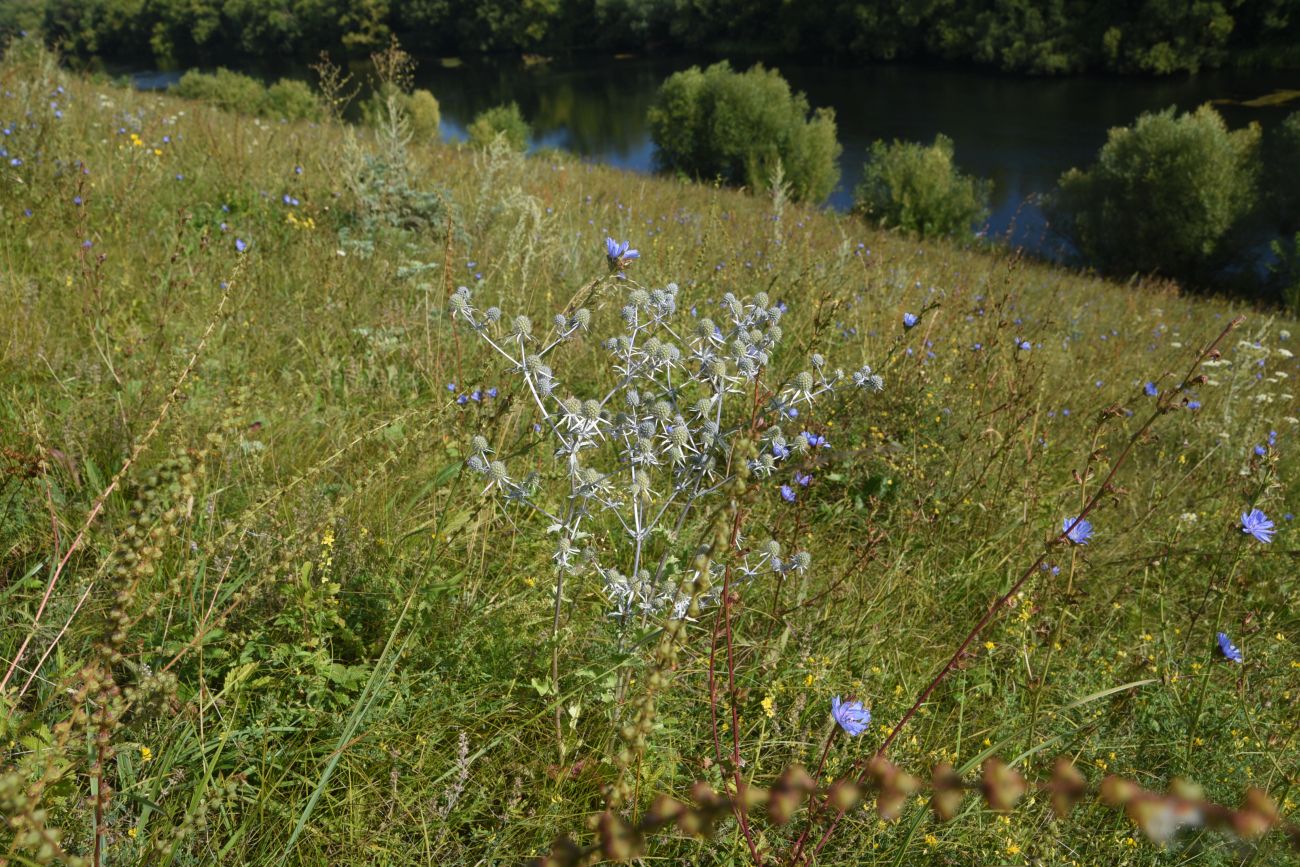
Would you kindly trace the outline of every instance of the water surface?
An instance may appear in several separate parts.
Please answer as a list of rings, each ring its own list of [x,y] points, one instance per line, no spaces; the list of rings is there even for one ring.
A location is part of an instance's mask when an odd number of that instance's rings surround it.
[[[1238,73],[1215,72],[1192,77],[1145,79],[1110,77],[1028,78],[977,71],[904,65],[876,65],[853,70],[774,64],[796,89],[804,91],[812,105],[834,107],[843,151],[840,184],[828,200],[832,207],[848,209],[872,140],[893,138],[929,142],[940,132],[954,139],[959,167],[993,181],[992,208],[985,231],[1046,253],[1045,220],[1033,197],[1051,189],[1064,170],[1091,162],[1111,127],[1127,125],[1140,113],[1172,106],[1187,111],[1208,100],[1248,100],[1285,87],[1300,89],[1300,72]],[[416,77],[441,101],[444,136],[457,139],[478,110],[513,99],[534,126],[534,146],[562,148],[599,161],[641,172],[656,168],[645,115],[663,78],[692,64],[688,59],[634,59],[562,64],[441,67],[426,63]],[[1293,105],[1253,109],[1228,103],[1217,106],[1233,127],[1256,121],[1269,126],[1300,106]]]
[[[1232,127],[1257,121],[1267,128],[1300,107],[1300,103],[1254,108],[1234,104],[1283,89],[1300,90],[1300,71],[1247,73],[1217,72],[1166,78],[1101,77],[1031,78],[974,70],[895,64],[839,69],[772,63],[814,105],[834,108],[842,146],[841,181],[827,204],[847,210],[872,140],[898,138],[929,143],[940,132],[953,139],[960,168],[993,181],[991,211],[984,232],[1048,255],[1057,247],[1034,197],[1051,189],[1064,170],[1091,162],[1111,127],[1129,125],[1140,113],[1172,106],[1185,111],[1213,99]],[[443,137],[458,140],[478,111],[508,101],[516,101],[534,128],[533,148],[562,148],[584,157],[642,173],[656,169],[646,115],[662,79],[697,62],[687,59],[587,59],[527,66],[513,59],[445,66],[432,58],[419,63],[416,86],[430,88],[441,104]],[[177,75],[137,74],[138,86],[167,86]]]

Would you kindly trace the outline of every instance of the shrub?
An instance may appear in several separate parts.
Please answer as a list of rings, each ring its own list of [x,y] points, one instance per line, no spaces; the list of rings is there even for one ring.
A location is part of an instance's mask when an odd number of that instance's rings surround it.
[[[362,105],[362,112],[365,123],[372,127],[379,127],[388,119],[388,100],[393,99],[393,107],[405,120],[413,137],[419,140],[429,139],[437,135],[440,121],[440,106],[433,94],[427,90],[419,90],[409,93],[405,92],[395,83],[387,82],[380,85]]]
[[[965,233],[987,214],[990,182],[963,174],[953,165],[954,147],[950,138],[939,134],[931,146],[898,141],[888,144],[882,141],[874,142],[862,181],[855,193],[855,208],[870,220],[884,227],[897,227],[925,237]]]
[[[526,150],[530,133],[529,126],[522,116],[516,103],[511,103],[490,108],[480,113],[469,126],[468,131],[470,142],[477,147],[486,147],[499,135],[503,136],[512,149],[519,151]]]
[[[306,82],[283,78],[268,88],[255,78],[220,67],[213,75],[192,70],[184,74],[172,90],[180,96],[209,103],[225,110],[292,120],[320,120],[324,114],[324,106],[311,87]]]
[[[263,84],[249,76],[220,67],[214,75],[192,70],[185,73],[173,89],[179,96],[211,103],[223,109],[251,114],[261,114],[266,102],[267,92]]]
[[[819,109],[811,114],[805,94],[793,92],[778,72],[757,65],[743,73],[736,73],[725,60],[702,71],[697,66],[674,74],[664,82],[649,113],[651,132],[663,168],[699,177],[719,177],[727,183],[765,190],[778,160],[795,198],[807,201],[823,200],[839,181],[838,158],[840,153],[833,110]]]
[[[282,79],[266,90],[262,113],[290,120],[320,120],[323,115],[323,106],[315,93],[309,85],[303,81],[291,79]]]
[[[1085,171],[1075,168],[1064,174],[1047,208],[1059,231],[1099,268],[1115,272],[1157,272],[1197,281],[1219,262],[1228,233],[1252,208],[1256,177],[1255,157],[1260,134],[1257,126],[1230,132],[1217,112],[1207,105],[1194,112],[1176,115],[1174,109],[1142,115],[1132,127],[1112,129],[1095,165]]]
[[[429,90],[419,89],[414,91],[406,97],[404,107],[408,115],[411,131],[415,139],[432,139],[438,135],[440,120],[440,107],[438,101]]]

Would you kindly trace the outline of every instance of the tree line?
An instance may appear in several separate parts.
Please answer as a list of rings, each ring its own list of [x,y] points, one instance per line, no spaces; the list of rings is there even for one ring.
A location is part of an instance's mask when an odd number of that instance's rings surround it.
[[[0,6],[0,35],[39,30],[69,54],[84,58],[174,66],[313,60],[321,49],[362,57],[396,37],[414,54],[449,56],[503,52],[661,51],[818,58],[843,64],[907,59],[975,65],[1022,73],[1050,75],[1091,71],[1163,75],[1225,66],[1300,67],[1300,5],[1292,0],[973,0],[829,0],[799,4],[777,0],[8,0]]]

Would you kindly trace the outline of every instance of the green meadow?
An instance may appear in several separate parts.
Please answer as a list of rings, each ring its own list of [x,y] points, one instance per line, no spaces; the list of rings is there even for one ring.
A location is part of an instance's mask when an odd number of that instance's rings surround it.
[[[1295,532],[1300,322],[1249,302],[1187,294],[1156,278],[1114,283],[990,246],[919,240],[772,195],[624,173],[563,155],[413,140],[401,121],[377,129],[250,116],[67,74],[44,52],[14,48],[0,68],[0,542],[0,864],[519,864],[546,854],[561,834],[587,847],[602,810],[636,824],[661,794],[688,802],[698,780],[722,795],[773,785],[795,764],[828,781],[856,774],[888,738],[888,759],[922,782],[944,761],[976,787],[984,760],[999,756],[1032,784],[1013,809],[1001,813],[973,791],[944,823],[919,787],[882,815],[870,791],[850,805],[813,860],[819,864],[1296,864],[1284,830],[1300,801],[1300,623]],[[546,516],[503,502],[466,463],[477,435],[520,476],[535,471],[543,506],[565,509],[563,470],[524,379],[448,307],[459,286],[544,330],[557,312],[590,309],[590,329],[564,344],[556,395],[604,393],[618,373],[602,339],[618,332],[628,291],[672,284],[683,319],[715,315],[726,293],[783,306],[781,344],[723,421],[738,437],[719,497],[648,541],[657,561],[685,587],[699,551],[723,564],[747,538],[810,554],[807,570],[758,576],[676,621],[665,612],[619,620],[596,573],[578,574],[556,595],[556,539]],[[1165,842],[1090,793],[1060,819],[1042,789],[1059,757],[1071,759],[1092,791],[1110,774],[1162,793],[1176,780],[1196,781],[1207,800],[1234,808],[1255,788],[1281,812],[1258,837],[1193,823]],[[646,837],[639,863],[780,864],[823,838],[835,810],[813,798],[785,821],[725,810],[707,836],[665,827]],[[866,363],[885,380],[882,393],[838,389],[783,426],[826,438],[768,478],[738,468],[766,444],[750,404],[807,368],[814,352],[851,372]],[[584,544],[626,572],[632,565],[614,518],[594,513]],[[851,737],[829,715],[836,695],[871,709],[867,730]],[[1258,508],[1276,525],[1271,543],[1243,533],[1241,516]],[[1093,502],[1086,545],[1063,541],[1063,523]],[[606,259],[607,236],[640,250],[621,270]],[[953,653],[999,597],[1015,589],[961,654]],[[947,672],[900,729],[898,724],[939,672]],[[1217,632],[1241,649],[1242,663],[1225,657]],[[719,546],[718,524],[744,529]]]

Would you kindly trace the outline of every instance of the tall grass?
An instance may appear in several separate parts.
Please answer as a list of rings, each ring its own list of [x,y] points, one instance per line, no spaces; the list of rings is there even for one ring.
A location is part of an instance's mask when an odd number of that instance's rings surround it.
[[[561,832],[582,839],[615,782],[630,774],[629,818],[643,814],[656,794],[738,779],[769,787],[796,762],[835,780],[862,766],[888,738],[890,759],[915,774],[942,761],[969,770],[996,753],[1030,777],[1046,777],[1060,754],[1074,759],[1091,782],[1118,772],[1154,789],[1186,776],[1221,803],[1256,785],[1294,815],[1300,661],[1293,532],[1296,420],[1293,320],[1224,300],[1182,298],[1172,283],[1120,285],[1026,261],[1013,252],[908,240],[786,201],[617,172],[556,154],[534,157],[377,138],[374,131],[233,115],[173,97],[98,86],[61,73],[48,56],[20,44],[0,66],[0,292],[0,539],[0,668],[7,671],[0,701],[0,858],[15,863],[504,863],[541,855]],[[527,388],[444,311],[457,286],[541,324],[580,299],[603,331],[618,319],[622,281],[606,279],[605,236],[631,240],[642,256],[626,270],[643,286],[677,283],[682,310],[764,292],[787,307],[769,381],[786,382],[818,351],[849,368],[868,360],[889,386],[869,403],[827,402],[811,420],[829,443],[800,466],[813,480],[788,503],[775,479],[751,479],[741,502],[752,535],[811,552],[813,568],[780,584],[765,578],[685,624],[670,656],[659,654],[662,621],[620,635],[596,577],[568,582],[557,609],[546,520],[502,507],[462,465],[477,434],[518,468],[553,474],[552,449],[534,439]],[[1060,822],[1043,796],[1006,815],[969,803],[957,821],[937,825],[913,796],[890,823],[860,806],[846,812],[817,863],[1283,863],[1290,856],[1277,836],[1244,845],[1202,830],[1160,849],[1119,815],[1090,801]],[[785,827],[723,820],[710,840],[663,834],[651,851],[667,861],[727,864],[786,858],[810,823],[805,815]],[[594,339],[570,345],[566,387],[584,395],[605,378],[608,357]],[[857,697],[874,716],[868,731],[828,743],[832,696]],[[735,679],[709,698],[710,647],[724,606]],[[630,765],[619,762],[629,713],[654,691],[653,721]],[[1247,317],[1187,391],[1171,394],[1191,361],[1239,314]],[[1044,546],[1097,495],[1089,544]],[[1243,535],[1238,519],[1257,506],[1278,524],[1271,544]],[[1014,585],[1003,609],[947,667],[968,630]],[[681,549],[705,537],[717,515],[699,515],[680,530]],[[895,736],[893,730],[938,672],[949,671]],[[1246,662],[1225,661],[1214,633],[1231,635]],[[1107,486],[1099,488],[1130,438],[1133,450]],[[387,219],[381,198],[420,218]],[[1134,438],[1162,400],[1170,409]]]

